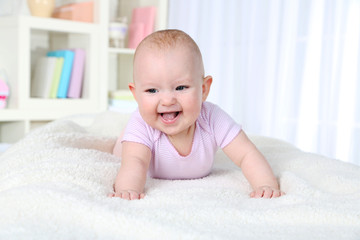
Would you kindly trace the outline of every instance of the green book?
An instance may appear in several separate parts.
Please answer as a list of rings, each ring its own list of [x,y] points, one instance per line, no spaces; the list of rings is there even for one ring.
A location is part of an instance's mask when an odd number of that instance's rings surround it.
[[[57,57],[57,60],[55,66],[52,83],[50,91],[50,98],[57,98],[57,93],[60,81],[62,71],[64,62],[64,58],[60,57]]]
[[[73,51],[69,50],[59,50],[55,51],[51,51],[47,53],[47,56],[51,56],[60,57],[64,58],[64,62],[63,64],[62,71],[59,84],[58,85],[57,94],[57,98],[67,98],[67,95],[71,77],[73,65],[74,55],[75,55]]]

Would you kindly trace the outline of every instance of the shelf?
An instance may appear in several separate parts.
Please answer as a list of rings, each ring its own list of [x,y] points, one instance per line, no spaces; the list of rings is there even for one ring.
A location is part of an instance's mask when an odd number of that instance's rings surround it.
[[[135,53],[135,49],[125,48],[110,48],[108,49],[109,53],[119,54],[123,54],[134,55]]]
[[[0,67],[6,71],[7,79],[10,86],[10,96],[7,109],[0,109],[0,142],[6,142],[13,143],[21,138],[32,129],[57,119],[72,115],[83,114],[93,114],[106,110],[108,106],[108,91],[123,89],[128,91],[128,83],[132,81],[132,66],[135,49],[123,48],[109,48],[109,37],[108,28],[110,20],[110,11],[114,11],[119,16],[127,16],[130,23],[133,8],[152,5],[157,7],[155,30],[166,29],[168,0],[130,0],[106,1],[94,0],[94,23],[90,23],[50,18],[44,18],[29,16],[0,16]],[[80,48],[86,50],[83,86],[81,98],[77,99],[57,99],[35,98],[31,96],[31,78],[37,59],[50,51],[61,49],[71,49]],[[118,7],[114,8],[115,1]]]
[[[22,121],[20,120],[29,121],[35,120],[38,121],[44,120],[48,121],[73,115],[79,114],[83,114],[91,112],[88,108],[87,106],[85,109],[74,109],[76,108],[69,109],[65,109],[65,110],[62,108],[57,110],[57,109],[48,110],[46,111],[38,109],[36,110],[25,110],[13,109],[15,110],[9,109],[4,109],[0,111],[0,115],[2,115],[0,119],[0,124],[3,122]]]
[[[23,119],[8,121],[0,121],[0,143],[9,143],[11,144],[16,142],[22,138],[23,138],[25,134],[29,133],[32,130],[45,125],[52,121],[52,119],[46,120],[42,118],[38,120],[36,119],[32,120],[28,120],[21,118]]]
[[[109,60],[107,65],[108,69],[107,73],[108,85],[107,91],[128,90],[128,84],[133,81],[133,60],[135,52],[135,49],[125,48],[116,48],[108,47],[107,50]],[[154,31],[165,29],[167,28],[167,20],[168,4],[168,0],[123,0],[117,2],[117,10],[112,6],[104,4],[108,12],[112,12],[112,14],[104,14],[108,18],[103,19],[106,24],[116,18],[114,17],[111,18],[108,16],[125,17],[128,19],[129,24],[132,18],[132,13],[134,9],[139,7],[156,6],[156,15],[154,27]],[[125,47],[128,43],[128,35],[125,39]],[[107,33],[107,37],[109,38],[108,25],[106,29]],[[109,42],[107,38],[107,45],[109,45]]]
[[[0,117],[1,115],[0,122],[5,121],[13,121],[22,120],[23,118],[23,114],[17,109],[1,109],[0,112]]]
[[[18,120],[20,121],[6,121],[0,122],[0,143],[13,143],[17,141],[23,137],[24,136],[24,132],[26,132],[27,125],[25,121]]]
[[[19,25],[23,26],[24,28],[35,29],[50,31],[64,32],[73,33],[86,33],[88,34],[93,32],[97,32],[99,25],[94,23],[88,23],[72,21],[52,18],[45,18],[29,16],[12,16],[8,17],[1,17],[1,21],[0,26],[11,26],[13,27]]]
[[[0,57],[0,66],[5,69],[7,74],[11,92],[8,104],[10,110],[40,109],[45,111],[56,108],[63,110],[64,112],[69,111],[78,107],[80,112],[87,111],[91,112],[105,110],[106,99],[101,102],[99,90],[100,81],[99,80],[100,72],[99,68],[100,64],[99,49],[106,49],[99,47],[100,41],[101,29],[99,24],[78,22],[74,22],[66,20],[41,18],[29,16],[14,16],[10,17],[0,17],[0,35],[2,36],[0,40],[0,51],[4,57]],[[46,56],[46,52],[61,49],[73,49],[75,48],[82,48],[86,51],[85,60],[84,75],[81,99],[41,99],[31,98],[31,76],[36,65],[35,64],[40,57]],[[6,116],[0,116],[1,121]]]
[[[85,65],[83,68],[83,81],[82,85],[81,98],[93,98],[93,96],[97,94],[94,84],[98,84],[97,80],[94,77],[97,71],[96,66],[99,64],[95,64],[97,58],[98,40],[94,33],[61,32],[49,30],[31,29],[30,48],[31,49],[30,56],[30,62],[31,68],[30,70],[32,74],[30,83],[32,83],[33,83],[34,71],[38,66],[36,64],[40,57],[45,57],[49,51],[55,51],[61,49],[76,49],[78,48],[84,50],[85,54]],[[35,95],[31,93],[31,84],[28,88],[26,85],[26,97],[33,96]],[[22,105],[30,106],[25,100]]]

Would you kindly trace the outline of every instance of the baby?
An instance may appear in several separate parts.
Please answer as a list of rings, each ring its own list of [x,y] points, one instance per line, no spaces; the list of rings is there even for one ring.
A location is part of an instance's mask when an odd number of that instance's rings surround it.
[[[259,198],[271,198],[278,197],[284,194],[281,190],[271,168],[263,156],[249,139],[241,128],[233,119],[217,106],[206,101],[213,80],[211,76],[204,76],[204,68],[201,53],[197,45],[190,36],[179,30],[163,30],[151,34],[142,41],[137,48],[134,58],[133,82],[128,85],[138,104],[138,110],[133,113],[123,134],[116,143],[113,151],[114,155],[121,157],[121,166],[114,184],[114,192],[110,196],[131,200],[144,198],[144,187],[146,182],[147,174],[154,178],[167,179],[192,179],[201,178],[210,174],[217,149],[221,147],[225,154],[239,167],[253,188],[250,197]]]

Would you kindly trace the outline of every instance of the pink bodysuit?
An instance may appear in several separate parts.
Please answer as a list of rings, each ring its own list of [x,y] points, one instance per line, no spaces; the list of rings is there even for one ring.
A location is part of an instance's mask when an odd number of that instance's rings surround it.
[[[181,156],[170,142],[166,134],[149,126],[142,118],[138,110],[133,113],[125,130],[122,141],[129,141],[144,144],[152,151],[152,157],[149,169],[150,176],[154,178],[171,179],[193,179],[207,176],[211,171],[213,165],[214,157],[218,147],[224,148],[228,144],[238,135],[241,130],[241,126],[236,123],[229,115],[217,106],[209,102],[204,102],[199,116],[197,120],[193,140],[192,149],[189,155],[185,156]]]

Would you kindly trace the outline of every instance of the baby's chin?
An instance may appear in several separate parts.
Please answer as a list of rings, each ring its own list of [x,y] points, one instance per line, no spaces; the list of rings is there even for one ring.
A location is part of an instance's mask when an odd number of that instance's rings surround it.
[[[175,127],[170,127],[166,128],[158,129],[159,130],[165,134],[169,137],[176,137],[180,135],[187,134],[191,132],[194,133],[194,131],[191,131],[193,126],[195,126],[195,123],[190,126],[182,127],[179,126]]]
[[[166,126],[168,127],[160,126],[156,129],[162,132],[168,136],[175,136],[179,134],[185,130],[186,130],[186,128],[184,129],[178,127],[172,126],[173,127]]]

